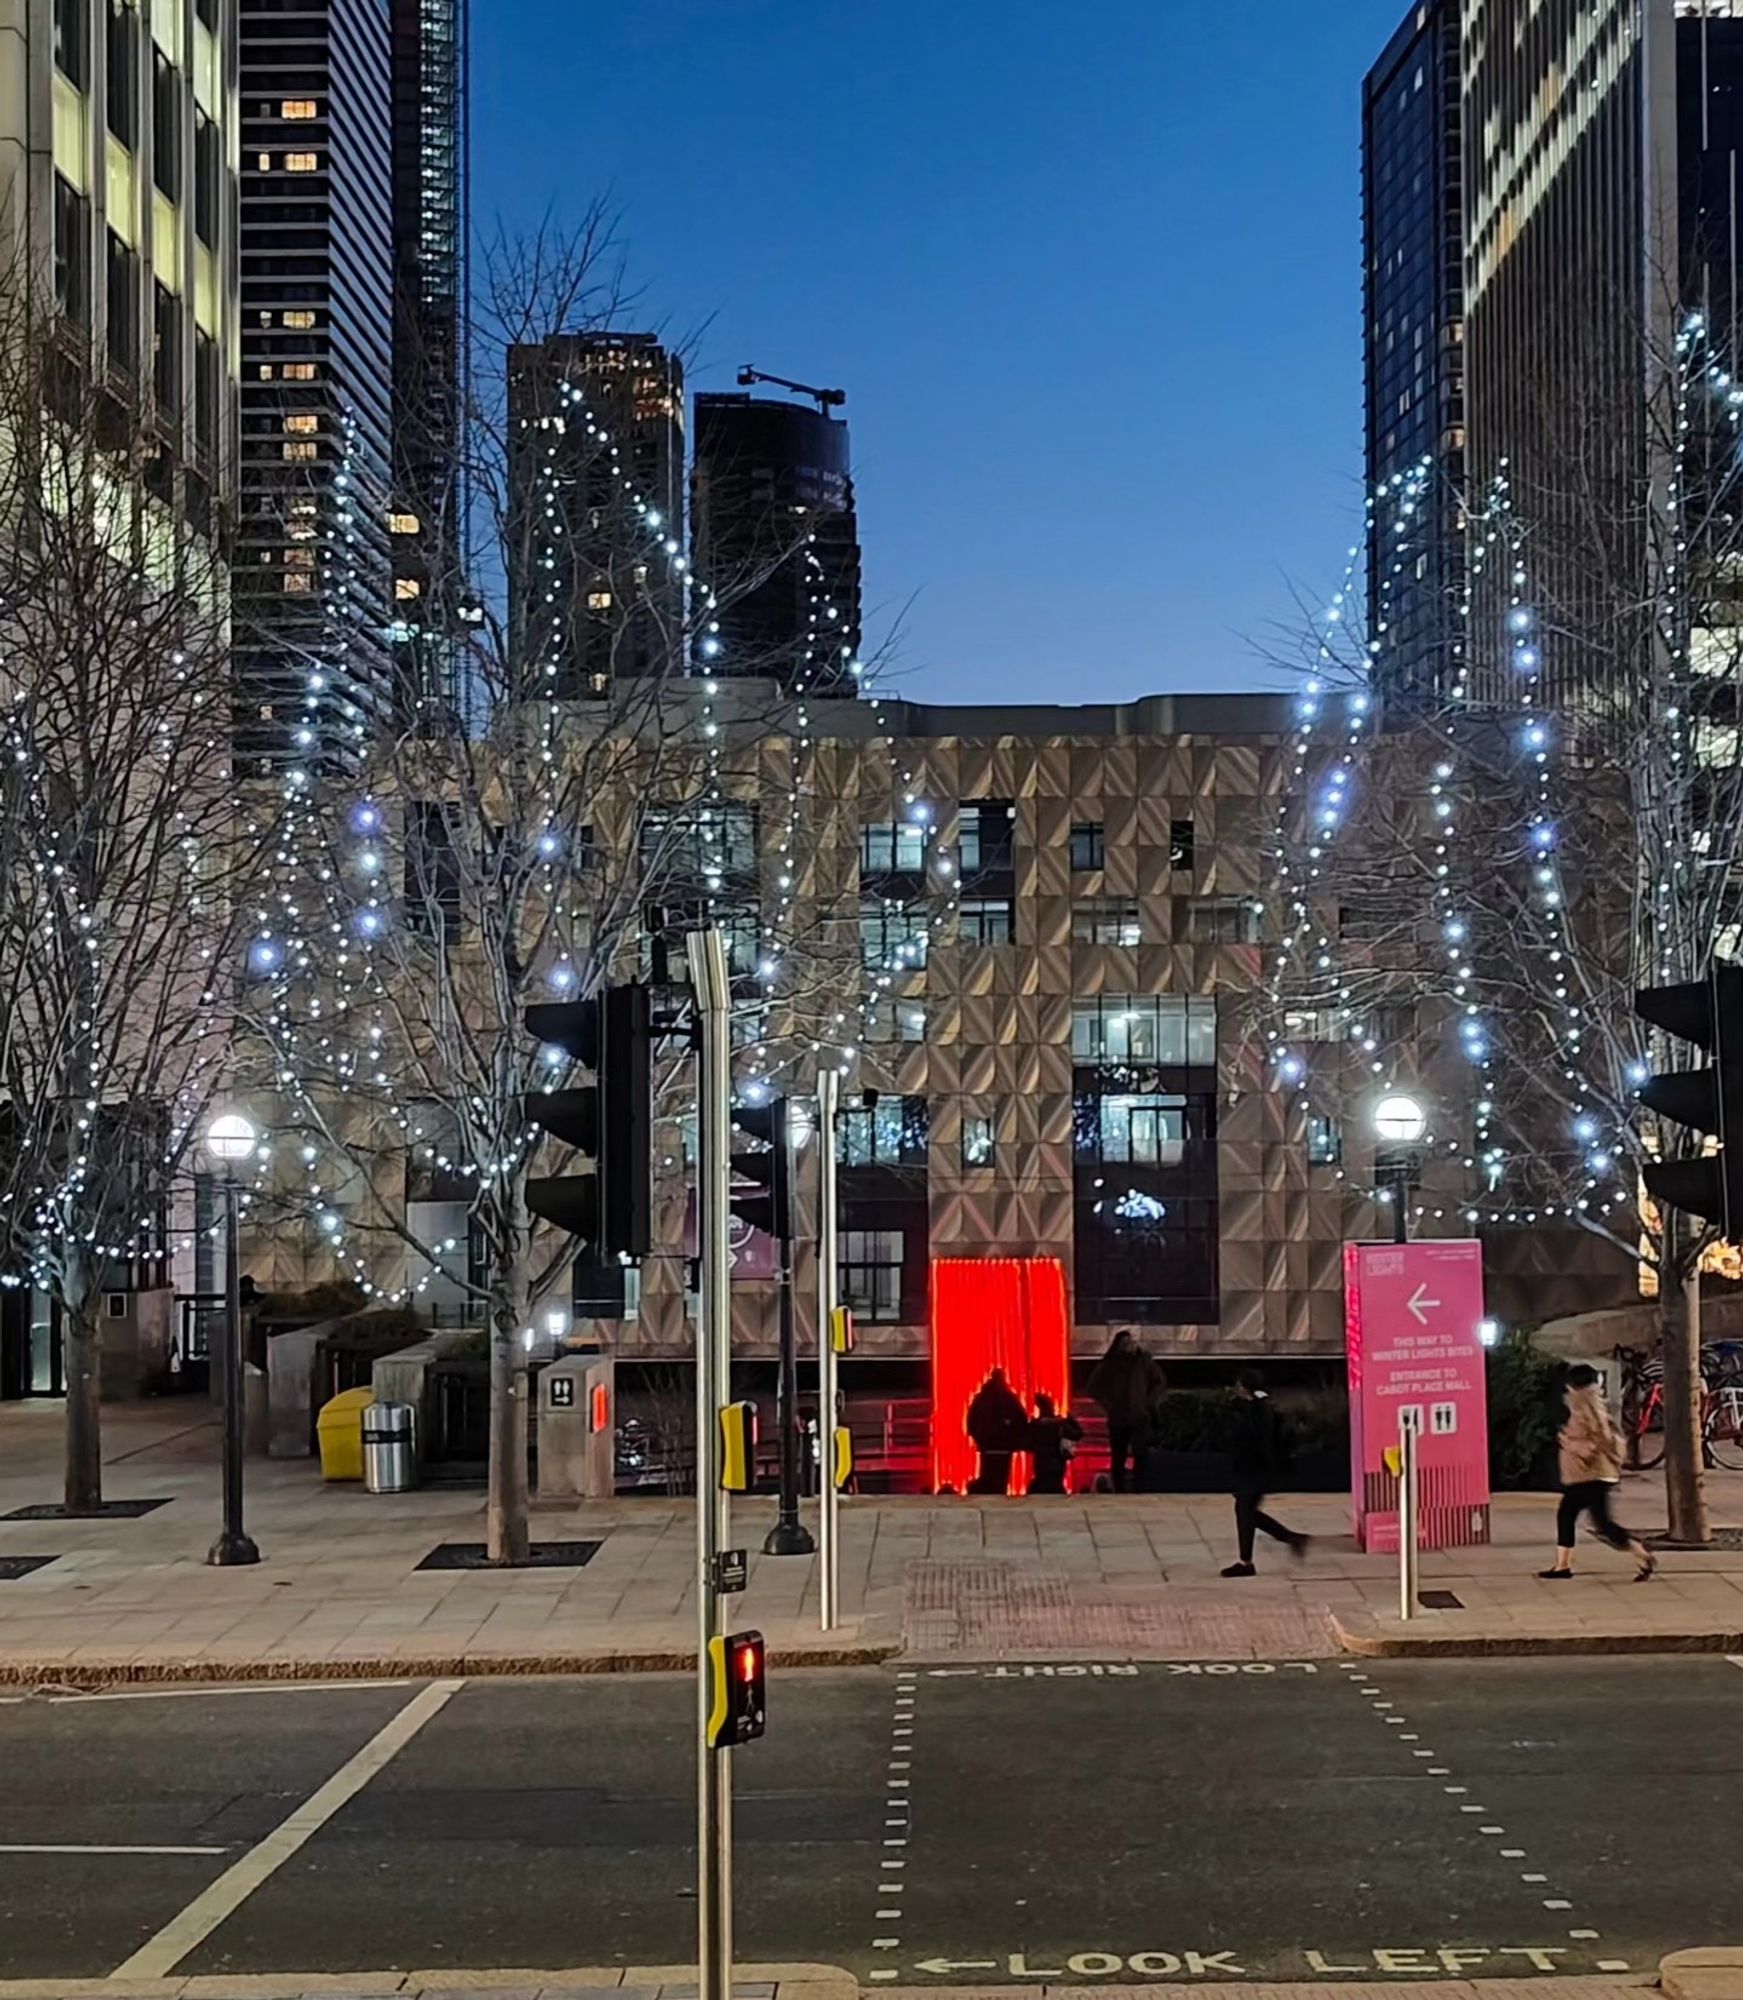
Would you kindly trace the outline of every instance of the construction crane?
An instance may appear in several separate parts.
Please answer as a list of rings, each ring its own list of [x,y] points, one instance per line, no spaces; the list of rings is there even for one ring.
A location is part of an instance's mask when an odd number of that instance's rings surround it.
[[[737,379],[740,386],[749,387],[758,384],[777,386],[810,398],[816,402],[820,412],[844,406],[847,399],[845,391],[840,389],[821,389],[760,371],[749,365],[740,368]]]

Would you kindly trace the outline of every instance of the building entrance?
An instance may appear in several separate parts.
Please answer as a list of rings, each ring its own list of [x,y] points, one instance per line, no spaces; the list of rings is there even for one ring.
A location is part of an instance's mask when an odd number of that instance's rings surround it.
[[[29,1286],[0,1292],[0,1400],[60,1397],[66,1393],[59,1309],[47,1294]]]

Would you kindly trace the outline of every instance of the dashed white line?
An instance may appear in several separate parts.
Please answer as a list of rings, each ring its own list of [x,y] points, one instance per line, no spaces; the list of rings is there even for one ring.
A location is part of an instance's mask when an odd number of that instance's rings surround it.
[[[1408,1718],[1395,1712],[1393,1701],[1379,1698],[1381,1689],[1365,1678],[1356,1678],[1363,1670],[1351,1668],[1351,1684],[1372,1703],[1373,1709],[1383,1723],[1401,1730],[1397,1741],[1418,1745],[1419,1734],[1401,1731]],[[1459,1815],[1479,1819],[1491,1809],[1468,1800],[1469,1786],[1450,1781],[1440,1787],[1443,1796],[1458,1803]],[[1585,1944],[1598,1941],[1602,1933],[1587,1926],[1567,1930],[1568,1939]],[[1630,1971],[1628,1960],[1604,1957],[1595,1961],[1598,1971],[1612,1973]],[[1570,1912],[1573,1907],[1571,1899],[1555,1896],[1540,1897],[1541,1906],[1549,1911]],[[1508,1831],[1500,1824],[1489,1823],[1478,1826],[1479,1835],[1505,1840]],[[1548,1875],[1537,1871],[1521,1872],[1522,1884],[1549,1887]],[[1450,1780],[1450,1767],[1430,1762],[1423,1775]],[[1497,1850],[1502,1857],[1511,1860],[1526,1859],[1525,1848],[1507,1847]],[[1433,1759],[1434,1751],[1418,1747],[1411,1750],[1413,1760]],[[1743,1667],[1743,1656],[1731,1662]]]

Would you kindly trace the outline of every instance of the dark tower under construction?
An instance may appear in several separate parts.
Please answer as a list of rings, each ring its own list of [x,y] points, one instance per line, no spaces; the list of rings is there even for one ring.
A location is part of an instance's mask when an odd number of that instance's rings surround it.
[[[712,674],[766,676],[795,692],[837,696],[855,692],[861,636],[861,562],[847,425],[824,408],[730,392],[696,396],[692,490],[693,545],[698,580],[719,593],[718,631],[702,634],[699,664]]]

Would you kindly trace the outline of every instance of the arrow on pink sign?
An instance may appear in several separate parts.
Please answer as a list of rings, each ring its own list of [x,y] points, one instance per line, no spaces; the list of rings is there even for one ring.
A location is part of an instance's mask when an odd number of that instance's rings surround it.
[[[1413,1294],[1406,1302],[1407,1308],[1420,1324],[1427,1324],[1427,1309],[1440,1307],[1444,1301],[1437,1298],[1426,1298],[1426,1284],[1418,1284]]]

